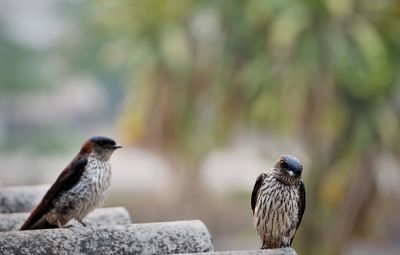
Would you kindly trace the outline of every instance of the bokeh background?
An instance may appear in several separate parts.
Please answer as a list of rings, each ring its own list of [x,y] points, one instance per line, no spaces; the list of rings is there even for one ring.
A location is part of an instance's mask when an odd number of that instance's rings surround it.
[[[256,249],[261,245],[253,227],[250,205],[250,196],[255,179],[261,172],[269,170],[273,162],[282,154],[295,154],[303,163],[307,197],[307,208],[293,246],[299,254],[398,254],[400,247],[400,131],[400,2],[393,0],[288,0],[210,1],[178,0],[172,1],[136,0],[106,1],[0,0],[0,185],[18,185],[52,183],[66,164],[71,160],[84,140],[93,135],[111,136],[126,147],[112,156],[113,182],[106,206],[126,206],[135,223],[199,218],[205,222],[213,236],[215,248],[219,250]]]

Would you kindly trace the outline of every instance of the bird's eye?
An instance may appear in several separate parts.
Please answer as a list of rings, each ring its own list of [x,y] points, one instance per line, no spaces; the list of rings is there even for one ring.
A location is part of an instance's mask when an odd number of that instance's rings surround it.
[[[280,166],[283,168],[287,168],[288,166],[287,162],[284,160],[280,160]]]

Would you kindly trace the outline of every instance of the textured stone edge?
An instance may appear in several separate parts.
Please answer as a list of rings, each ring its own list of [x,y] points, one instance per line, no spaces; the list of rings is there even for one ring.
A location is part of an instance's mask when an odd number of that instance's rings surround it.
[[[114,225],[95,227],[68,228],[24,231],[12,231],[0,233],[0,254],[97,254],[165,254],[184,253],[207,252],[213,251],[211,237],[207,228],[200,220],[193,220],[191,221],[182,221],[138,224],[122,225]]]
[[[6,186],[0,187],[0,213],[8,213],[27,212],[31,211],[33,207],[37,205],[38,203],[43,197],[46,192],[49,188],[49,185],[31,185],[27,186]]]
[[[200,254],[203,255],[297,255],[297,254],[294,249],[290,248],[281,248],[277,249],[273,249],[255,250],[247,250],[227,251],[217,251],[213,252],[197,253],[186,253],[186,255]]]
[[[88,215],[83,221],[89,226],[114,225],[123,225],[132,223],[131,218],[128,212],[125,208],[121,207],[110,207],[106,208],[98,208]],[[18,230],[20,226],[25,220],[29,215],[29,213],[10,213],[6,214],[0,214],[0,232],[9,231],[13,231]],[[82,225],[75,220],[71,220],[67,225],[75,227],[79,227]]]

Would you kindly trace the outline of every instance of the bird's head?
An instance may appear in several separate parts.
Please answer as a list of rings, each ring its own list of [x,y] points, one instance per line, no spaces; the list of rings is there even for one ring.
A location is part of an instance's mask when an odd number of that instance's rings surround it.
[[[275,163],[273,169],[274,172],[278,174],[278,175],[282,180],[286,182],[286,181],[291,183],[296,181],[296,180],[301,178],[301,174],[303,169],[303,167],[301,163],[298,159],[293,156],[289,155],[282,155]]]
[[[81,151],[95,156],[104,161],[108,161],[110,157],[113,152],[117,149],[122,148],[122,146],[117,144],[116,143],[115,141],[110,138],[105,137],[101,136],[96,136],[89,138],[83,145]]]

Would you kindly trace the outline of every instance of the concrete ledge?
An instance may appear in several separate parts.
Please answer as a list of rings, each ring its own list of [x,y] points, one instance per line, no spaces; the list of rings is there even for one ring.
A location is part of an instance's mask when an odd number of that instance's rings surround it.
[[[23,255],[38,254],[101,254],[105,255],[112,254],[172,254],[206,252],[213,251],[211,237],[205,225],[200,220],[186,221],[156,223],[106,226],[94,227],[45,230],[19,231],[0,232],[0,254],[19,254]]]
[[[26,212],[30,212],[41,200],[48,189],[50,185],[35,185],[31,186],[18,186],[0,187],[0,213],[9,213]]]
[[[291,248],[282,248],[281,249],[277,249],[257,250],[253,250],[233,251],[218,251],[214,252],[198,253],[196,254],[207,255],[297,255],[297,253]],[[191,253],[187,254],[188,255]]]
[[[131,219],[128,212],[125,208],[121,207],[114,207],[110,208],[99,208],[94,211],[87,216],[84,220],[85,224],[89,226],[114,225],[125,225],[131,223]],[[0,214],[0,231],[7,231],[18,230],[22,224],[29,215],[29,213],[11,213],[7,214]],[[68,224],[73,226],[82,227],[82,225],[75,220],[71,220]]]

